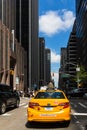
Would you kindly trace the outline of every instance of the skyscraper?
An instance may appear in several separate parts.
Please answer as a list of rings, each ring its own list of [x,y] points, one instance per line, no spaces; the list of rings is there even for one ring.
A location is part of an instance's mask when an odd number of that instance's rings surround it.
[[[51,63],[51,54],[50,49],[46,48],[45,51],[45,70],[46,76],[45,74],[46,78],[46,83],[48,84],[50,82],[51,78],[51,65],[50,67]]]
[[[74,66],[77,65],[77,48],[76,35],[76,22],[75,20],[73,27],[72,32],[71,30],[70,36],[68,41],[67,50],[67,62],[72,64],[68,64],[67,65],[67,69],[68,73],[72,75],[76,75],[76,66]],[[74,64],[75,64],[76,65],[72,65]]]
[[[87,71],[87,0],[76,0],[76,33],[77,41],[78,55],[78,59],[80,64],[84,66],[85,66],[85,67]]]
[[[16,21],[15,23],[16,17],[16,0],[0,0],[0,19],[2,22],[2,23],[8,27],[10,31],[15,30],[16,32]]]
[[[28,85],[31,89],[35,83],[36,84],[39,85],[39,48],[38,31],[38,0],[16,0],[16,36],[19,41],[24,48],[27,52],[27,56],[28,68],[27,67],[28,71],[27,73],[28,77]]]
[[[26,53],[24,49],[18,42],[16,38],[16,0],[0,0],[0,30],[1,28],[0,35],[0,66],[0,81],[1,83],[10,84],[12,87],[12,89],[24,90],[27,89],[23,86],[26,86],[27,80],[26,72],[28,71],[25,71],[24,66],[27,66],[27,62],[24,58],[26,55]],[[17,76],[19,80],[20,78],[18,85],[17,82],[16,83]]]
[[[39,59],[40,67],[39,65],[40,72],[39,70],[40,74],[39,73],[40,76],[40,80],[39,84],[40,86],[44,85],[45,81],[45,39],[42,37],[40,37],[39,40],[39,52],[40,56],[39,54]]]

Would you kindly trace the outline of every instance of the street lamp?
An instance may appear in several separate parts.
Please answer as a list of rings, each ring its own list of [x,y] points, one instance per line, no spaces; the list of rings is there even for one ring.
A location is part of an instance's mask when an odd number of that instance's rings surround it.
[[[3,22],[3,14],[4,16],[3,11],[4,11],[3,6],[4,2],[3,4],[3,0],[2,1],[2,24]]]
[[[14,28],[12,31],[12,49],[14,52]]]
[[[79,89],[79,83],[80,81],[78,72],[80,72],[80,67],[78,67],[78,64],[76,68],[77,74],[77,86]]]

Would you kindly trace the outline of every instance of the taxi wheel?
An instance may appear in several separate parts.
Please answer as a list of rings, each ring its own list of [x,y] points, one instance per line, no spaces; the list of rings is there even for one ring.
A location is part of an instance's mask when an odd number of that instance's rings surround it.
[[[33,126],[33,122],[28,121],[28,126],[31,127]]]
[[[70,120],[66,121],[64,123],[65,128],[66,127],[68,127],[70,123]]]

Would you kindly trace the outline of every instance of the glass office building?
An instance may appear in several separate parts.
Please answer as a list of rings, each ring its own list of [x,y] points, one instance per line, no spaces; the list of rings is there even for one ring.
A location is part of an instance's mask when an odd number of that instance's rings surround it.
[[[87,70],[87,0],[76,0],[76,34],[77,40],[78,54],[78,60],[81,60],[79,62],[86,67]]]
[[[6,25],[10,30],[11,32],[14,28],[14,31],[16,29],[16,25],[15,21],[16,17],[16,0],[0,0],[0,19],[4,25]]]
[[[31,89],[35,83],[38,87],[39,83],[39,47],[38,30],[38,0],[16,0],[16,36],[18,40],[22,46],[27,52],[27,62],[28,66],[27,70],[28,69],[27,73],[28,81],[28,85],[30,88]]]

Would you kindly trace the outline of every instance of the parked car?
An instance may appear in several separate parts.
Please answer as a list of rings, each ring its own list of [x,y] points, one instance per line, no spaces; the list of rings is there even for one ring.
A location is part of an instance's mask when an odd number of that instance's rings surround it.
[[[87,94],[86,92],[83,96],[83,99],[87,99]]]
[[[20,99],[20,98],[17,92],[12,90],[11,86],[4,84],[0,84],[0,114],[1,114],[5,113],[7,108],[14,106],[15,107],[19,107]]]
[[[73,90],[69,92],[68,91],[68,95],[69,99],[71,97],[83,97],[84,94],[87,93],[87,88],[78,88]]]
[[[39,90],[34,97],[29,100],[29,104],[27,110],[27,119],[30,125],[33,122],[64,122],[65,125],[68,126],[70,122],[71,116],[70,112],[71,110],[70,104],[69,101],[66,96],[64,92],[60,90],[57,90],[53,88],[54,89],[50,88],[45,89],[47,90]]]

